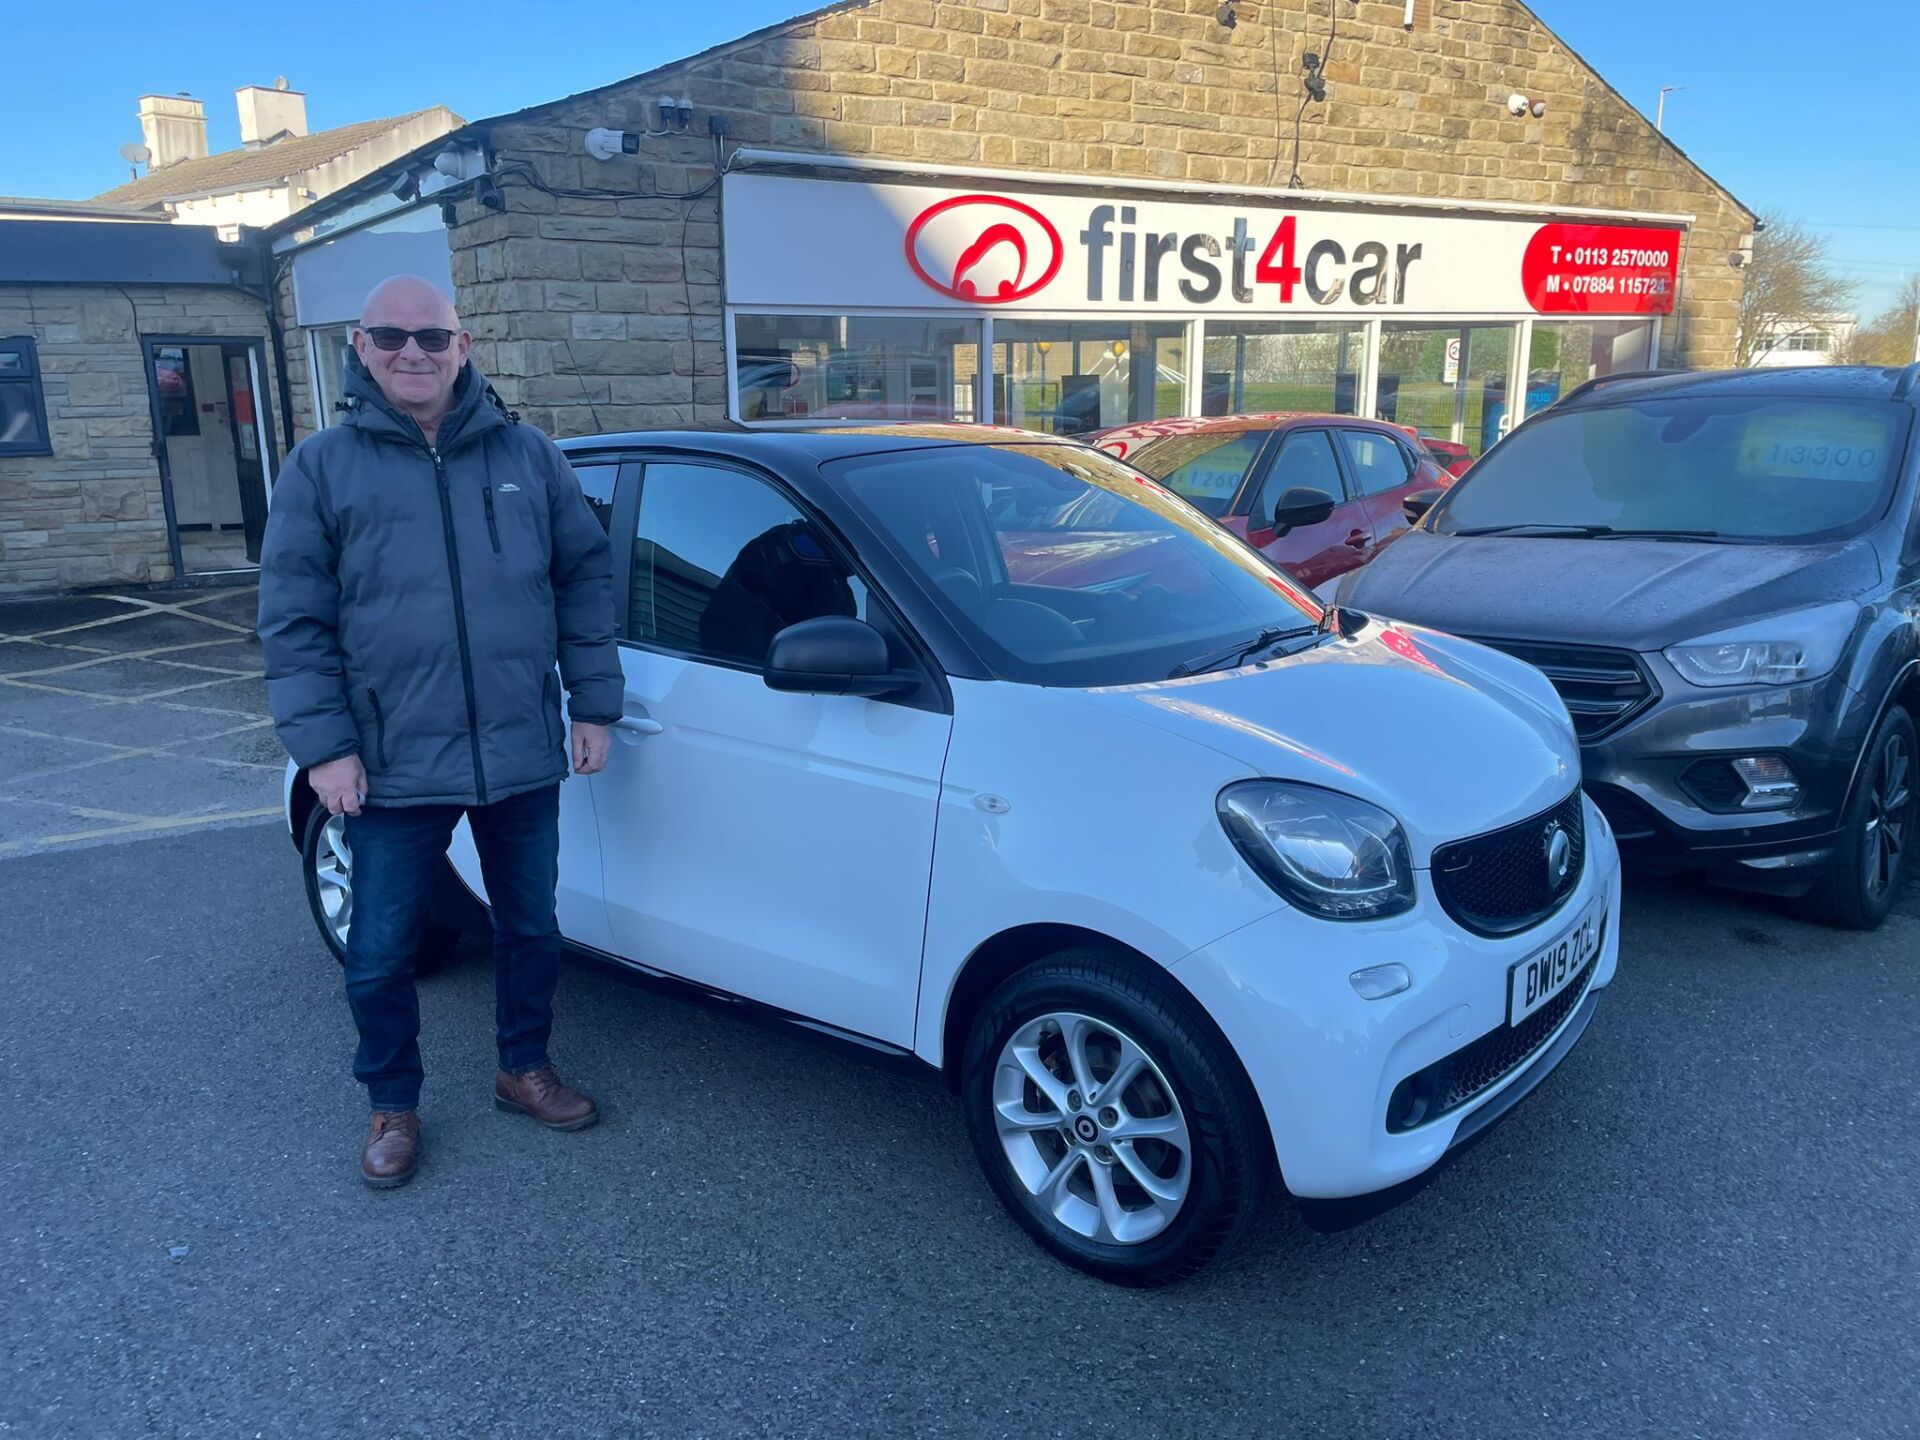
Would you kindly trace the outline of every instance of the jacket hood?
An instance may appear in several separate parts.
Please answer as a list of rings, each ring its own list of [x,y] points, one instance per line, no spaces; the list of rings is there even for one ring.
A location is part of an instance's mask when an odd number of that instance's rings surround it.
[[[1351,638],[1332,638],[1298,655],[1248,668],[1174,681],[1085,692],[1086,700],[1226,754],[1256,776],[1306,783],[1358,796],[1397,816],[1406,830],[1416,866],[1426,867],[1433,846],[1528,819],[1563,800],[1579,781],[1578,747],[1563,705],[1542,675],[1498,652],[1416,628],[1375,623]]]
[[[493,428],[518,422],[518,415],[508,411],[492,386],[470,361],[463,364],[455,382],[452,407],[438,430],[437,447],[443,454]],[[373,434],[386,434],[421,446],[425,444],[419,424],[389,401],[354,350],[349,346],[343,360],[343,391],[350,410],[345,422]]]
[[[1860,540],[1811,546],[1498,536],[1448,536],[1412,529],[1402,534],[1340,591],[1342,605],[1466,635],[1503,639],[1605,644],[1647,653],[1752,619],[1859,594],[1881,578],[1874,547]]]

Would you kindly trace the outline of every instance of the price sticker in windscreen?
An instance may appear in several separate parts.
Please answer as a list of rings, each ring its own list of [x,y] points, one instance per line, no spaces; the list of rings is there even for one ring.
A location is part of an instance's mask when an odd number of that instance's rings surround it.
[[[1865,483],[1878,483],[1886,457],[1886,424],[1876,417],[1828,407],[1807,407],[1770,411],[1752,417],[1743,436],[1739,453],[1739,471],[1751,476]]]

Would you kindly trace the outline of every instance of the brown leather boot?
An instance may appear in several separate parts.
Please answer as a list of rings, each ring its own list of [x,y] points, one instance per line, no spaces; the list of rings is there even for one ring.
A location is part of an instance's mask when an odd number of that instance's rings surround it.
[[[596,1101],[563,1083],[549,1065],[523,1074],[497,1071],[495,1104],[498,1109],[530,1115],[550,1129],[565,1131],[582,1129],[596,1122],[598,1115]]]
[[[412,1178],[417,1168],[420,1143],[420,1125],[417,1111],[373,1111],[361,1161],[362,1177],[366,1184],[375,1188],[393,1188],[404,1184]]]

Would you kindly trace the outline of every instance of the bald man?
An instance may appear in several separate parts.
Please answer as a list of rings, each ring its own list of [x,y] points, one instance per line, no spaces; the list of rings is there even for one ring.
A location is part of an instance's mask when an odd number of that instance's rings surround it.
[[[472,341],[443,291],[417,276],[386,280],[368,296],[345,363],[346,418],[293,449],[275,486],[262,561],[258,619],[277,734],[327,814],[344,816],[354,899],[344,965],[346,993],[360,1039],[352,1073],[365,1085],[373,1112],[361,1153],[361,1177],[375,1188],[402,1185],[417,1172],[422,1071],[412,959],[455,825],[466,816],[479,855],[493,921],[498,1059],[494,1104],[563,1131],[595,1122],[596,1103],[559,1079],[547,1055],[561,946],[555,919],[559,783],[603,768],[624,690],[615,646],[609,541],[565,458],[551,440],[507,411],[468,359]],[[569,692],[570,734],[563,733],[560,688]]]

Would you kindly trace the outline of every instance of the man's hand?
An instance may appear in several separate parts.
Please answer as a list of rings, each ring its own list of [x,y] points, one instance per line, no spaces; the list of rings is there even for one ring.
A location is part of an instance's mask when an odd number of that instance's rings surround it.
[[[365,769],[358,755],[348,755],[315,767],[309,773],[309,783],[330,814],[358,816],[367,793],[367,778]]]
[[[571,755],[574,774],[591,775],[599,772],[605,768],[611,748],[611,732],[608,726],[576,721],[571,723]]]

